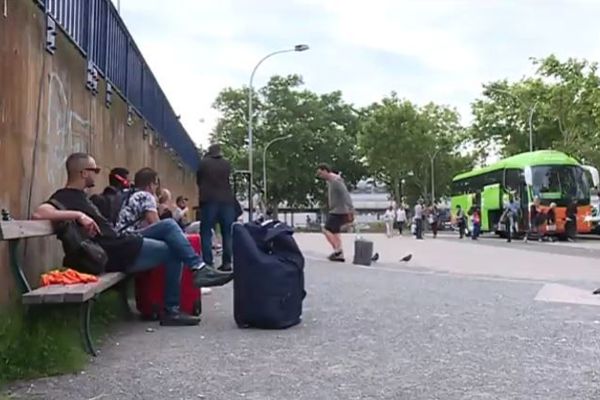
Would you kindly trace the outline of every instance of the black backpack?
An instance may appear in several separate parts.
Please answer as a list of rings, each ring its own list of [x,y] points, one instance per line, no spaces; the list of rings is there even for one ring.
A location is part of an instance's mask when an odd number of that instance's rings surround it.
[[[81,272],[96,275],[101,274],[105,272],[105,267],[108,261],[108,257],[104,249],[89,236],[83,227],[82,227],[75,221],[62,221],[55,224],[55,228],[58,239],[61,241],[65,255],[63,261],[63,265]],[[54,200],[50,200],[49,203],[59,210],[65,210],[67,209],[61,202]]]
[[[122,191],[109,186],[105,188],[101,194],[92,195],[90,199],[100,212],[114,227],[117,223],[120,211],[128,195]]]

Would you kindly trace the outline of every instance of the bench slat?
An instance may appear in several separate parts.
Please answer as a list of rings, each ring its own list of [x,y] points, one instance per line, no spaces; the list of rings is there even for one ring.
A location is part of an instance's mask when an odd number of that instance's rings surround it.
[[[115,285],[126,277],[125,273],[116,272],[103,274],[99,277],[99,281],[94,283],[67,285],[53,285],[42,287],[27,293],[23,294],[23,304],[29,304],[56,303],[82,303],[92,298],[96,295]]]
[[[54,235],[54,229],[52,224],[50,221],[42,220],[32,221],[34,220],[13,220],[11,221],[0,221],[0,240],[9,240],[36,237],[41,237]]]

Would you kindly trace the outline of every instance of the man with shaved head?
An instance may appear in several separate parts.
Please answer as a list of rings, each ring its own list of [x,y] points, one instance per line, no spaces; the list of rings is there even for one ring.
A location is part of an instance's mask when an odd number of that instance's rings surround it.
[[[193,249],[177,224],[172,220],[159,221],[141,233],[123,235],[117,232],[86,195],[85,190],[94,186],[100,170],[93,157],[85,153],[74,153],[68,157],[66,163],[68,179],[65,188],[60,189],[51,196],[49,201],[39,206],[32,218],[54,221],[74,221],[83,227],[90,237],[104,249],[108,256],[107,271],[115,271],[133,273],[152,269],[162,264],[166,265],[164,299],[165,307],[160,325],[182,326],[199,324],[199,318],[184,313],[179,310],[181,272],[184,264],[190,266],[194,273],[195,286],[202,287],[221,286],[232,280],[232,274],[221,273],[205,265]],[[52,204],[60,203],[65,209],[60,211]],[[157,179],[153,184],[159,184]]]

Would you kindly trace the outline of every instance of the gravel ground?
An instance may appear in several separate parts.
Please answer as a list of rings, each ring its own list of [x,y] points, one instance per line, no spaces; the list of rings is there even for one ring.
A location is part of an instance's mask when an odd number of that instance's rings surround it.
[[[205,297],[203,322],[197,328],[162,328],[155,324],[138,322],[122,324],[104,344],[102,354],[80,374],[20,383],[11,388],[16,398],[77,400],[84,399],[345,399],[593,399],[600,397],[600,316],[596,307],[536,302],[532,300],[543,284],[538,282],[419,272],[382,263],[370,269],[323,262],[309,257],[306,271],[308,296],[302,325],[283,331],[239,330],[233,322],[231,287],[222,288]]]
[[[222,288],[205,297],[203,321],[198,328],[162,328],[153,323],[122,323],[105,343],[100,354],[82,373],[17,384],[11,388],[16,399],[98,400],[103,399],[417,399],[595,399],[600,395],[600,316],[595,306],[538,302],[533,299],[545,282],[564,282],[588,290],[600,282],[594,254],[586,252],[587,258],[577,257],[582,249],[558,245],[508,245],[502,241],[483,240],[477,244],[444,239],[419,241],[370,235],[383,259],[372,268],[323,262],[327,247],[320,235],[297,235],[307,257],[307,297],[302,325],[282,331],[238,330],[233,321],[231,287]],[[408,264],[391,263],[410,250],[416,257]],[[354,235],[344,236],[346,249],[350,249]]]

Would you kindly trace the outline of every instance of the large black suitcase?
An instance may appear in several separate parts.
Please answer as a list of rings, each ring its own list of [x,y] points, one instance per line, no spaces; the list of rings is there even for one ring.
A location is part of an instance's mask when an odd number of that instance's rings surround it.
[[[245,224],[235,223],[233,227],[234,303],[234,318],[240,328],[284,329],[300,323],[302,312],[302,302],[306,295],[304,288],[304,258],[293,237],[293,229],[282,223],[270,221],[260,224],[253,221]]]

